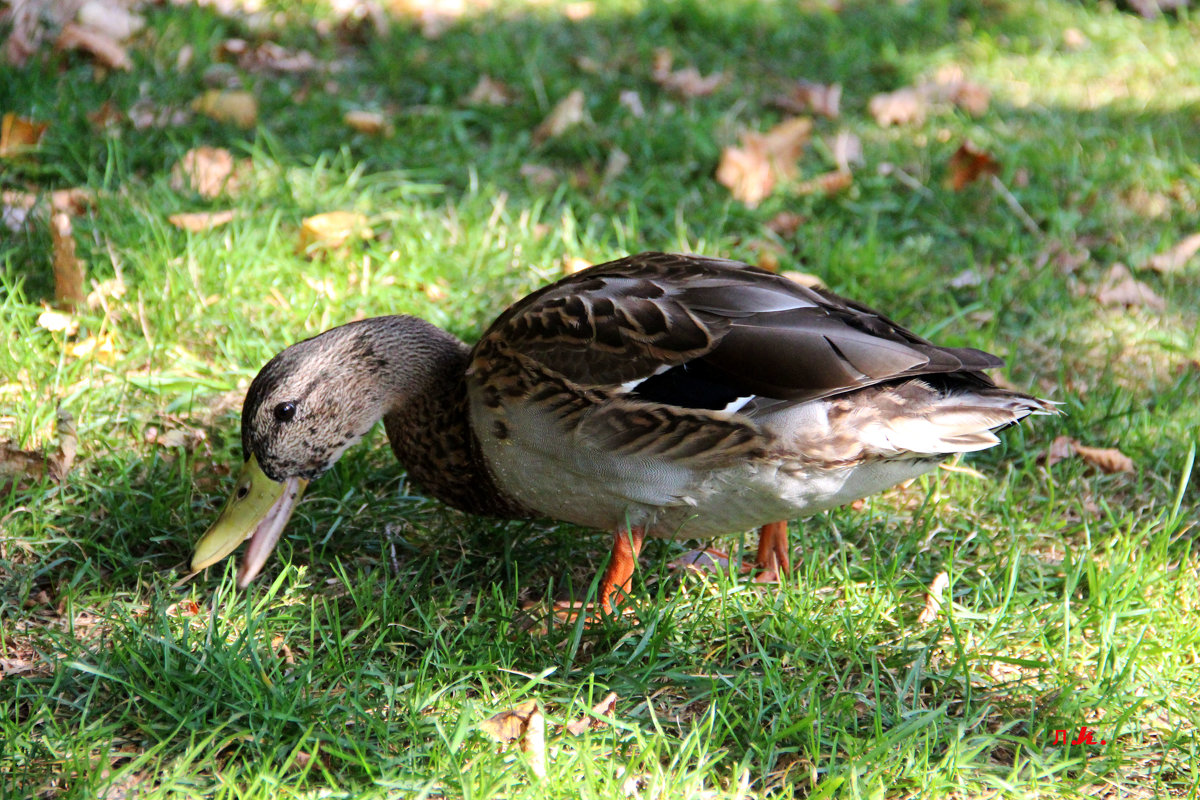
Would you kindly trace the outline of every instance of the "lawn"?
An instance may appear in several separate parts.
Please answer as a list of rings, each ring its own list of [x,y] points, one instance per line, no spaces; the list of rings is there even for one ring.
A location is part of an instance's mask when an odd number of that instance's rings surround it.
[[[140,5],[144,28],[111,37],[129,61],[55,44],[55,23],[24,65],[0,65],[0,114],[10,114],[0,169],[0,325],[0,798],[275,797],[623,798],[1196,797],[1200,780],[1200,565],[1195,459],[1200,418],[1200,254],[1200,106],[1200,23],[1186,12],[1149,21],[1108,4],[1023,0],[896,2],[493,2],[229,2]],[[259,366],[285,345],[364,315],[415,313],[471,342],[509,302],[574,268],[645,250],[704,252],[807,275],[947,345],[979,347],[1007,358],[998,380],[1062,403],[1063,416],[1032,418],[1002,434],[1004,444],[877,497],[792,524],[794,574],[778,587],[760,587],[735,574],[682,575],[668,567],[690,544],[651,542],[634,583],[635,618],[528,633],[521,625],[528,602],[586,588],[606,555],[608,536],[549,522],[505,523],[459,515],[412,490],[378,430],[311,487],[259,581],[237,591],[232,560],[187,579],[191,546],[220,509],[240,459],[240,399]],[[716,176],[765,141],[783,149],[731,192]],[[233,173],[213,188],[180,164],[200,146]],[[329,212],[348,212],[344,243],[314,230]],[[765,133],[798,114],[813,124],[787,142]],[[19,119],[46,127],[20,148]],[[506,711],[518,741],[496,741]],[[943,572],[941,608],[926,597]],[[721,541],[736,552],[751,536]]]

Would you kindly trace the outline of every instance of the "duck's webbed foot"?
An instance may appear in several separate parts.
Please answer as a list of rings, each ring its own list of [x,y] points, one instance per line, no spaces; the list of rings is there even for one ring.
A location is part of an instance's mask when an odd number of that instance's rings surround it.
[[[790,575],[791,569],[789,551],[787,521],[779,521],[764,525],[760,528],[759,541],[755,566],[759,570],[753,581],[763,583],[778,583],[781,577]]]

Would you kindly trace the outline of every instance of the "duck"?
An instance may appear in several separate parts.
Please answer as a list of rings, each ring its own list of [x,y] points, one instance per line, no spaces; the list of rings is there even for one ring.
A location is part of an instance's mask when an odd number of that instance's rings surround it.
[[[356,320],[290,346],[268,361],[248,388],[241,416],[243,465],[226,506],[194,547],[193,573],[219,562],[248,540],[236,577],[243,589],[261,572],[305,489],[380,422],[407,477],[431,497],[467,513],[503,519],[551,519],[609,533],[612,552],[596,586],[600,609],[607,615],[628,598],[640,551],[647,537],[706,540],[725,534],[758,530],[756,568],[786,576],[790,570],[789,522],[854,501],[927,473],[952,456],[995,446],[999,431],[1031,415],[1058,414],[1054,402],[999,386],[985,372],[1004,365],[999,357],[974,348],[938,346],[860,303],[736,261],[699,255],[647,252],[592,266],[533,292],[503,311],[472,347],[417,316],[395,315]]]

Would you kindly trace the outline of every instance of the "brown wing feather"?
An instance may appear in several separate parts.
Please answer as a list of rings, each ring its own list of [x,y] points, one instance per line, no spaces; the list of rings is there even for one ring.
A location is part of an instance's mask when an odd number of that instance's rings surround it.
[[[992,384],[980,371],[1002,365],[1001,359],[971,348],[940,348],[864,306],[737,262],[695,256],[647,253],[592,267],[533,293],[503,313],[480,340],[498,342],[581,386],[609,387],[651,377],[661,370],[697,360],[744,396],[752,394],[793,402],[824,397],[897,378],[937,374],[952,375],[976,386]]]

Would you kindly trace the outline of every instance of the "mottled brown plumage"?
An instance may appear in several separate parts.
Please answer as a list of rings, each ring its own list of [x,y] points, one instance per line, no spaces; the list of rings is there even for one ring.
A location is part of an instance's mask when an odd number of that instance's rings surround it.
[[[1030,414],[1053,413],[1053,404],[997,387],[982,372],[1003,362],[981,350],[935,346],[866,307],[735,262],[694,256],[647,253],[594,267],[533,293],[503,312],[473,349],[415,317],[383,317],[345,325],[287,349],[266,366],[252,384],[242,416],[245,453],[271,481],[316,477],[382,417],[396,456],[428,494],[465,511],[504,517],[546,516],[615,532],[613,560],[600,585],[604,607],[628,582],[643,536],[709,537],[762,525],[761,567],[787,571],[786,521],[855,499],[931,469],[949,454],[982,449],[998,442],[993,432]]]

